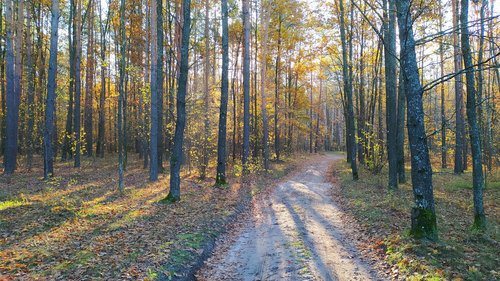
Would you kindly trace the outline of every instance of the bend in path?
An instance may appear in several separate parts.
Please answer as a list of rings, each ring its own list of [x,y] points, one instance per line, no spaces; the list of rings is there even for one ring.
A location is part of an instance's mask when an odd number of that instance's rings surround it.
[[[331,185],[326,178],[327,169],[333,161],[339,160],[342,156],[330,154],[323,156],[318,156],[299,173],[277,186],[270,196],[261,200],[252,211],[250,219],[235,236],[220,242],[216,248],[215,253],[198,273],[198,279],[203,280],[357,280],[378,280],[376,272],[363,262],[359,254],[346,237],[346,230],[341,218],[342,212],[331,199]]]

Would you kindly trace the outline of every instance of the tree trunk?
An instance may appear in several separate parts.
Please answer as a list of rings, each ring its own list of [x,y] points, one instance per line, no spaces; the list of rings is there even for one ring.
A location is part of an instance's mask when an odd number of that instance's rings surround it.
[[[446,140],[446,129],[447,131],[445,104],[445,85],[443,82],[440,87],[441,101],[441,167],[446,170],[447,166],[447,154],[448,152]],[[439,48],[440,60],[440,65],[441,77],[444,77],[445,73],[444,72],[444,63],[445,65],[444,56],[444,43],[441,39]],[[439,29],[442,33],[443,25],[443,13],[442,9],[443,9],[441,2],[440,1],[439,7],[440,11],[439,22]]]
[[[280,74],[281,70],[280,66],[281,62],[281,46],[282,40],[281,36],[282,20],[282,15],[280,12],[278,22],[278,35],[276,63],[275,76],[275,88],[274,119],[274,147],[276,156],[276,160],[279,161],[280,159],[280,134],[278,118],[279,118],[280,101],[279,97],[280,91]]]
[[[267,3],[263,0],[261,3],[262,12],[261,14],[262,16],[261,21],[264,26],[263,29],[263,37],[261,42],[262,46],[261,51],[261,86],[260,90],[261,94],[261,109],[263,124],[263,147],[264,167],[265,171],[269,171],[269,131],[267,113],[267,95],[266,91],[267,71],[267,53],[268,29],[270,17],[270,13],[269,8]]]
[[[400,70],[399,77],[398,101],[397,118],[397,168],[399,183],[406,183],[405,157],[404,145],[405,137],[405,125],[406,103],[406,91],[404,85],[403,70]]]
[[[209,136],[210,132],[209,113],[210,87],[209,88],[210,65],[210,40],[209,27],[210,23],[209,18],[209,0],[205,0],[205,22],[204,31],[205,43],[204,66],[204,126],[204,137],[202,146],[203,150],[200,179],[206,178],[206,171],[208,167],[209,159]]]
[[[455,145],[454,166],[454,170],[455,174],[463,173],[464,169],[463,165],[464,161],[463,149],[465,141],[464,138],[464,131],[465,129],[463,113],[463,98],[462,79],[462,75],[457,75],[455,78],[455,107],[456,115]],[[462,57],[460,53],[460,48],[458,36],[458,31],[455,31],[453,34],[454,60],[454,65],[455,73],[459,73],[461,70],[462,61]],[[453,22],[453,29],[458,30],[458,25],[459,6],[457,2],[459,0],[452,0]]]
[[[88,22],[88,30],[87,56],[86,69],[86,79],[84,119],[85,145],[86,155],[91,158],[93,154],[93,102],[94,80],[94,31],[93,27],[94,21],[93,14],[93,4],[91,3],[87,12],[89,17]]]
[[[247,167],[249,154],[250,134],[250,23],[249,4],[249,0],[242,0],[243,25],[244,29],[243,52],[244,59],[243,60],[243,102],[244,106],[243,111],[243,124],[243,148],[242,163],[246,171]]]
[[[229,81],[228,79],[229,63],[228,28],[228,5],[227,0],[221,0],[222,24],[222,67],[221,90],[221,100],[219,118],[218,145],[218,150],[217,148],[218,156],[217,160],[216,183],[218,185],[223,185],[227,184],[226,173],[226,135],[228,99],[228,91]]]
[[[125,0],[120,0],[120,23],[119,32],[120,48],[119,71],[119,86],[118,109],[117,115],[118,145],[118,172],[119,174],[118,189],[121,194],[124,190],[123,176],[124,176],[124,127],[123,121],[124,111],[124,106],[125,86],[124,88],[126,65],[125,66],[126,46],[125,18]]]
[[[28,75],[27,80],[28,80],[27,105],[28,117],[27,140],[28,147],[27,150],[27,167],[30,171],[32,167],[34,148],[35,142],[34,128],[35,108],[35,83],[35,70],[33,58],[32,53],[33,53],[32,44],[31,25],[32,27],[32,11],[28,8],[31,6],[27,6],[26,12],[27,14],[26,22],[27,20],[26,29],[26,62]]]
[[[150,147],[149,151],[150,157],[150,168],[149,181],[158,181],[158,101],[157,82],[158,84],[157,75],[157,55],[158,57],[157,49],[158,45],[157,40],[157,16],[156,1],[163,1],[161,0],[151,0],[150,5],[150,10],[151,18],[150,22],[151,32],[151,38],[150,45],[151,51],[150,58],[151,62],[150,81],[151,100],[150,98],[151,108]]]
[[[43,142],[44,142],[44,179],[54,176],[53,164],[54,160],[53,149],[53,145],[55,129],[55,103],[56,93],[57,59],[58,32],[59,18],[59,0],[54,0],[52,3],[51,27],[50,48],[49,69],[48,73],[47,92],[45,111],[45,126]]]
[[[164,172],[163,161],[163,157],[165,152],[164,143],[164,123],[163,112],[164,108],[163,104],[164,84],[163,64],[164,58],[164,44],[163,21],[163,0],[156,0],[156,8],[157,12],[156,16],[157,20],[157,63],[156,67],[157,71],[157,81],[156,85],[157,91],[157,113],[158,125],[157,144],[158,160],[157,158],[159,172]]]
[[[75,0],[70,0],[70,6],[68,26],[68,37],[69,45],[68,43],[69,53],[69,64],[70,66],[69,85],[68,89],[69,93],[68,107],[66,119],[64,139],[63,143],[62,158],[63,161],[71,158],[72,156],[73,115],[73,106],[75,78],[75,50],[76,46],[75,43],[76,31],[75,33],[76,27],[74,18],[75,16]]]
[[[413,20],[410,12],[411,0],[396,1],[401,49],[400,59],[404,78],[408,111],[408,129],[411,155],[412,173],[412,187],[416,206],[412,210],[411,221],[412,219],[411,235],[416,238],[420,238],[437,239],[437,231],[432,182],[432,170],[429,155],[424,120],[424,115],[422,98],[423,90],[419,80],[418,67],[415,50],[415,42],[412,27]]]
[[[82,23],[82,5],[81,0],[77,0],[76,9],[75,22],[76,30],[75,29],[76,36],[75,63],[75,99],[74,126],[75,146],[75,150],[74,167],[80,167],[81,145],[81,131],[80,133],[81,125],[81,71],[81,59],[82,45],[81,41]]]
[[[384,30],[384,54],[385,62],[386,108],[387,143],[387,151],[389,167],[388,189],[393,190],[398,189],[398,168],[397,145],[397,111],[396,95],[397,91],[396,74],[396,66],[397,62],[396,57],[396,36],[394,0],[385,0],[384,7],[385,11]]]
[[[340,16],[340,28],[342,47],[343,74],[344,82],[344,92],[346,96],[347,100],[346,108],[347,116],[346,115],[347,121],[347,135],[348,149],[350,153],[350,161],[352,173],[353,180],[358,180],[358,170],[356,160],[356,152],[355,129],[353,107],[352,89],[352,85],[351,80],[349,74],[347,54],[346,38],[345,31],[345,15],[344,11],[343,0],[339,0]]]
[[[474,69],[473,65],[469,39],[468,20],[469,0],[461,0],[461,14],[460,18],[461,26],[461,42],[464,64],[466,71],[467,101],[466,106],[470,140],[472,154],[473,174],[474,227],[480,229],[486,229],[486,219],[484,211],[483,202],[484,178],[482,166],[482,162],[480,128],[479,129],[476,113],[476,97],[474,75]]]
[[[16,169],[17,163],[18,137],[18,130],[19,108],[21,88],[20,79],[20,55],[22,34],[18,34],[21,32],[23,16],[22,13],[23,0],[20,0],[18,4],[18,17],[21,21],[15,25],[14,21],[13,12],[13,0],[8,0],[6,4],[6,62],[7,66],[6,71],[7,78],[6,97],[6,108],[7,114],[6,121],[6,142],[4,154],[4,173],[8,175],[13,174]],[[16,54],[14,54],[14,38],[16,42]],[[14,26],[16,26],[17,30],[15,38],[14,37]]]
[[[180,169],[182,161],[184,132],[186,119],[186,98],[189,63],[188,55],[189,53],[189,43],[191,24],[190,10],[191,0],[183,0],[183,5],[182,9],[183,13],[181,43],[181,55],[177,89],[177,116],[174,139],[174,145],[170,161],[170,190],[168,195],[165,200],[169,202],[175,202],[180,200]]]

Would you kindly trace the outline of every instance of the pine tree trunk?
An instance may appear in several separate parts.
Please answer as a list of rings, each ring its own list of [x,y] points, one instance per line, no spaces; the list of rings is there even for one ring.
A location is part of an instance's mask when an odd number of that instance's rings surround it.
[[[190,0],[183,0],[183,5],[182,9],[183,13],[182,24],[181,47],[181,54],[177,90],[177,115],[174,139],[174,144],[170,161],[170,192],[165,200],[169,202],[175,202],[180,200],[180,170],[182,162],[184,133],[186,118],[186,98],[189,63],[189,42],[191,26],[190,8],[191,2]]]
[[[464,161],[463,149],[465,140],[464,139],[464,130],[465,130],[463,114],[463,98],[462,79],[462,75],[457,75],[455,78],[455,114],[456,118],[455,141],[454,170],[455,174],[463,173],[464,169],[463,165]],[[454,61],[454,65],[455,73],[461,72],[462,58],[460,52],[460,48],[458,36],[458,31],[457,31],[453,33]],[[453,29],[458,30],[458,22],[459,6],[457,2],[459,0],[452,0],[453,22]]]
[[[219,124],[217,153],[218,153],[217,161],[216,182],[217,185],[223,185],[227,184],[226,173],[226,143],[227,125],[228,91],[229,82],[228,78],[229,66],[229,57],[228,34],[228,5],[227,0],[221,0],[222,24],[222,67],[221,90],[221,100],[219,118]]]
[[[58,32],[59,18],[59,0],[53,0],[51,10],[52,11],[51,20],[50,54],[47,88],[47,95],[45,109],[45,125],[43,143],[44,141],[44,178],[47,179],[54,175],[53,162],[54,162],[53,147],[55,128],[55,101],[56,93],[57,59]]]
[[[32,39],[31,31],[32,21],[32,13],[29,4],[26,8],[27,17],[26,18],[27,23],[26,26],[26,62],[28,75],[27,76],[28,83],[27,100],[28,121],[27,136],[27,142],[28,146],[27,151],[27,167],[30,171],[32,167],[34,149],[35,141],[34,129],[35,107],[35,70],[33,58]]]
[[[242,163],[246,171],[247,169],[248,159],[249,155],[250,135],[250,23],[249,4],[249,0],[242,0],[243,25],[244,29],[243,52],[243,106],[244,104],[243,113],[243,148]]]
[[[396,111],[397,101],[396,94],[397,96],[396,67],[397,63],[396,56],[396,20],[394,4],[394,0],[385,0],[384,10],[385,8],[384,35],[384,48],[385,68],[386,102],[386,116],[387,138],[387,151],[389,167],[388,189],[393,190],[398,189],[398,171],[397,138],[397,115]]]
[[[150,5],[150,10],[151,18],[150,22],[151,28],[151,39],[150,44],[151,48],[150,57],[151,62],[150,81],[150,89],[151,97],[150,101],[151,105],[150,144],[149,152],[150,156],[150,168],[149,181],[158,181],[158,101],[157,82],[158,84],[157,75],[157,55],[158,57],[157,48],[158,45],[157,40],[157,15],[156,2],[162,0],[151,0]]]

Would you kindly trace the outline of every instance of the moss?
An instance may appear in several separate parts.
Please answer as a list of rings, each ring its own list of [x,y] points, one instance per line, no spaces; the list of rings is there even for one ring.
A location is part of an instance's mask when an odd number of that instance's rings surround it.
[[[412,224],[410,233],[412,237],[418,239],[422,239],[437,240],[438,238],[437,228],[436,221],[436,215],[432,210],[423,208],[412,208]]]
[[[217,174],[216,179],[216,181],[215,186],[218,187],[223,187],[228,185],[228,184],[227,180],[225,176],[221,174]]]
[[[474,218],[473,229],[478,231],[482,231],[486,230],[486,218],[484,214],[475,214]]]
[[[169,193],[166,198],[163,199],[159,201],[159,203],[164,204],[170,204],[180,201],[180,197],[174,196],[173,197],[172,193]]]

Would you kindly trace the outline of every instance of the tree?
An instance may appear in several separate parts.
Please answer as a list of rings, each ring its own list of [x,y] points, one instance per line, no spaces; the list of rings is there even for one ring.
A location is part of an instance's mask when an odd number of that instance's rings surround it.
[[[157,143],[158,149],[158,168],[160,172],[164,171],[163,163],[164,147],[164,132],[163,128],[164,124],[163,113],[163,103],[164,81],[163,67],[164,55],[164,44],[163,21],[163,0],[156,0],[156,5],[157,13],[156,11],[157,25],[157,62],[156,66],[157,72],[157,81],[156,85],[157,91],[157,95],[158,135],[158,139]]]
[[[189,63],[189,44],[191,25],[191,19],[190,10],[191,0],[183,0],[182,5],[182,28],[180,52],[181,55],[177,88],[177,101],[176,105],[177,111],[177,115],[172,153],[170,161],[170,190],[168,196],[164,199],[168,202],[176,202],[180,200],[180,171],[182,160],[183,148],[184,132],[186,120],[186,98]]]
[[[28,81],[27,97],[28,115],[27,143],[28,146],[27,151],[27,165],[29,171],[32,167],[34,148],[35,144],[34,134],[35,110],[35,87],[34,83],[35,79],[35,69],[33,60],[33,56],[31,28],[32,24],[32,12],[30,9],[30,5],[27,5],[26,10],[27,17],[26,18],[26,61]]]
[[[163,1],[161,0],[151,0],[151,4],[150,8],[151,18],[150,25],[151,23],[151,69],[150,80],[151,102],[151,115],[150,138],[150,175],[149,177],[150,181],[158,181],[158,101],[157,82],[158,84],[157,76],[158,72],[157,71],[157,38],[157,16],[156,1]]]
[[[44,136],[43,140],[44,144],[44,179],[47,179],[53,176],[54,172],[53,165],[54,159],[53,150],[53,146],[55,123],[55,98],[56,94],[57,60],[58,31],[59,19],[59,0],[52,1],[51,12],[52,10],[51,21],[50,54],[47,88],[47,95],[45,109],[45,121]]]
[[[424,115],[422,97],[423,91],[419,77],[415,49],[415,43],[412,26],[414,21],[411,17],[411,0],[401,0],[396,2],[400,42],[401,49],[400,54],[401,68],[403,72],[405,89],[406,93],[409,142],[410,142],[412,183],[414,198],[416,206],[412,210],[411,221],[412,219],[411,231],[411,235],[416,238],[420,238],[437,239],[437,230],[432,181],[432,170],[430,162],[427,140],[424,121]]]
[[[466,104],[467,118],[469,126],[469,132],[472,155],[473,173],[474,220],[474,227],[480,229],[486,229],[486,221],[483,204],[484,176],[482,166],[482,158],[480,132],[477,120],[476,103],[476,96],[474,70],[469,39],[468,20],[469,0],[461,0],[460,30],[461,34],[461,46],[466,76],[467,100]]]
[[[88,35],[87,50],[86,69],[85,94],[84,121],[85,143],[86,156],[91,157],[93,154],[93,113],[94,79],[94,17],[94,7],[92,3],[90,3],[87,13],[89,18],[87,24],[87,31]]]
[[[82,45],[81,41],[82,25],[82,5],[81,0],[76,0],[76,6],[75,25],[76,29],[75,34],[76,34],[75,38],[76,42],[74,66],[75,68],[75,96],[74,119],[73,126],[74,124],[75,150],[74,167],[80,167],[81,147],[81,113],[80,115],[81,109],[81,61]]]
[[[261,51],[261,83],[260,87],[261,97],[261,110],[263,122],[263,146],[264,168],[267,172],[269,169],[269,132],[267,116],[267,96],[265,86],[266,88],[267,72],[267,51],[268,31],[270,12],[267,3],[263,0],[261,3],[262,7],[261,18],[262,24],[264,25],[263,30],[263,37],[261,42],[262,46]]]
[[[125,79],[126,63],[125,65],[126,49],[126,43],[125,20],[125,0],[120,0],[120,20],[119,31],[120,47],[119,70],[119,86],[118,109],[117,115],[118,145],[118,171],[119,175],[118,188],[121,194],[123,192],[124,188],[123,178],[124,174],[124,119],[124,107],[125,85],[124,86]]]
[[[216,185],[223,185],[227,184],[226,173],[226,145],[227,123],[228,97],[229,79],[228,75],[229,69],[229,40],[228,14],[228,5],[227,0],[221,0],[222,24],[222,66],[221,89],[221,100],[219,118],[219,122],[217,156]]]
[[[18,131],[19,109],[21,89],[21,71],[20,67],[21,57],[21,46],[23,15],[23,5],[24,1],[20,0],[18,4],[18,16],[19,22],[15,24],[13,14],[13,0],[8,0],[6,3],[6,63],[7,64],[6,71],[7,80],[6,93],[6,109],[7,113],[6,122],[4,161],[4,173],[8,175],[13,174],[16,169],[18,145]],[[16,47],[16,55],[14,52],[14,27],[16,27],[15,43]]]
[[[396,17],[395,13],[394,0],[384,0],[384,50],[385,68],[386,102],[386,115],[387,137],[387,150],[389,166],[389,177],[388,186],[390,190],[395,190],[398,186],[398,174],[397,141],[397,127],[396,98],[397,94],[396,71],[396,26]]]
[[[347,113],[346,116],[347,141],[349,153],[349,157],[352,173],[353,180],[358,180],[358,170],[356,160],[356,150],[355,129],[354,118],[353,105],[352,88],[352,84],[349,73],[349,69],[347,55],[347,47],[345,31],[345,14],[344,9],[343,0],[339,0],[340,20],[340,30],[342,45],[342,68],[344,84],[343,87],[346,98],[346,103],[345,105],[347,108],[343,110]]]
[[[106,16],[106,21],[104,22],[103,18],[102,1],[99,1],[99,8],[100,36],[100,48],[101,70],[101,87],[99,100],[98,127],[98,133],[96,149],[96,155],[101,158],[105,157],[104,156],[105,130],[105,113],[106,91],[106,72],[107,68],[106,63],[106,49],[107,43],[106,36],[109,26],[111,15],[112,9],[108,9],[108,12]]]
[[[243,147],[242,164],[247,171],[247,164],[249,155],[250,143],[250,23],[249,4],[249,0],[242,0],[242,5],[243,29],[243,108]]]
[[[455,77],[455,109],[456,113],[455,115],[456,119],[455,142],[454,169],[455,174],[463,173],[464,169],[464,155],[463,155],[465,143],[465,129],[463,113],[463,99],[462,76],[460,74]],[[455,73],[461,73],[462,57],[460,53],[460,47],[458,35],[458,29],[459,21],[458,17],[459,13],[459,9],[458,0],[452,0],[453,24],[453,28],[457,31],[453,33],[454,62]]]
[[[205,39],[204,68],[204,78],[203,82],[204,92],[204,99],[203,103],[204,107],[204,124],[203,145],[202,143],[203,150],[200,179],[204,179],[206,176],[206,169],[208,168],[209,160],[209,141],[210,129],[209,110],[210,88],[209,82],[210,70],[210,40],[209,27],[210,23],[209,16],[209,0],[205,0],[205,16],[204,35]]]

